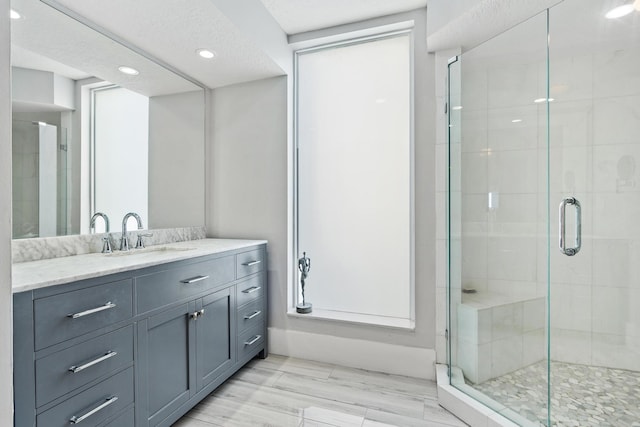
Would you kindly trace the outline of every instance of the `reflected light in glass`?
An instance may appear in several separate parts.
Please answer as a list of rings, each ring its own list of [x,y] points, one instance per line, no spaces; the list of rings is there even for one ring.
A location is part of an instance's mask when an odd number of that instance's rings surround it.
[[[453,105],[452,110],[460,110],[464,107],[460,106],[454,106]]]
[[[553,102],[554,100],[554,98],[539,98],[532,101],[535,103],[540,103],[548,101],[549,102]]]
[[[522,119],[514,119],[510,122],[514,123],[518,123],[522,122]]]
[[[610,10],[610,11],[605,14],[605,17],[609,19],[616,19],[627,15],[634,11],[634,4],[625,4],[615,8]]]
[[[22,15],[20,13],[13,9],[10,9],[10,18],[15,20],[23,18],[22,17]]]

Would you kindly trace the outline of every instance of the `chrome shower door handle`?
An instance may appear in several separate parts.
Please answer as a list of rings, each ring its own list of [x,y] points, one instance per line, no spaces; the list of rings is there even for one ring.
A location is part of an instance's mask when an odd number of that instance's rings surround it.
[[[579,201],[574,197],[569,197],[563,199],[559,206],[559,248],[562,253],[568,256],[574,256],[580,251],[581,247],[581,206]],[[574,247],[566,247],[566,205],[573,205],[575,208],[575,240]]]

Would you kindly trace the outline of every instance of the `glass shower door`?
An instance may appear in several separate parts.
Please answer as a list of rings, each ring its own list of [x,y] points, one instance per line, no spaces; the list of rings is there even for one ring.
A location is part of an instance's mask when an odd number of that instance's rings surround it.
[[[543,13],[466,52],[449,65],[449,167],[449,309],[451,382],[456,387],[521,425],[547,424],[549,416],[548,350],[546,333],[549,235],[548,182],[548,155],[547,14]]]
[[[550,10],[550,40],[549,47],[550,97],[554,99],[550,106],[550,196],[552,209],[550,275],[551,394],[552,398],[551,420],[553,424],[589,426],[640,426],[640,178],[637,164],[640,160],[640,11],[626,4],[626,15],[607,19],[607,13],[620,4],[609,1],[566,0]],[[563,252],[560,241],[562,225],[565,235]],[[560,207],[561,200],[567,200],[564,215]],[[579,215],[572,200],[577,200],[581,207]],[[579,245],[580,251],[569,250]]]

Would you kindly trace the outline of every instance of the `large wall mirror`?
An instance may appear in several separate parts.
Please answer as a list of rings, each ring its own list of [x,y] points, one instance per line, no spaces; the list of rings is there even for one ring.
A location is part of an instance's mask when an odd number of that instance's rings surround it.
[[[142,217],[144,228],[204,226],[204,115],[205,97],[203,87],[139,54],[40,0],[11,0],[11,8],[18,14],[12,18],[13,184],[13,238],[46,237],[104,231],[104,223],[99,221],[95,229],[90,229],[90,219],[95,212],[103,212],[109,217],[112,231],[117,231],[125,213],[135,211]]]

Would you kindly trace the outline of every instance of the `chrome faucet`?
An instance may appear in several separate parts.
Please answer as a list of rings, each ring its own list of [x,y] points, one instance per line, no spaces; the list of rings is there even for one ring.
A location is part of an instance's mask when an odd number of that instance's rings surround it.
[[[102,253],[111,253],[112,251],[109,232],[109,220],[107,215],[101,212],[97,212],[91,217],[90,224],[90,230],[95,231],[96,221],[99,216],[104,220],[105,226],[105,235],[102,237],[103,243]]]
[[[139,215],[133,212],[128,212],[124,217],[122,223],[122,234],[120,246],[121,251],[129,251],[129,244],[127,230],[127,221],[130,217],[134,217],[137,222],[138,230],[143,229],[142,221]]]

